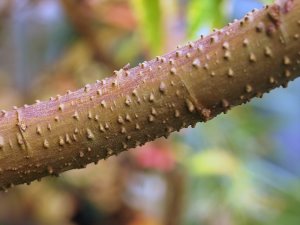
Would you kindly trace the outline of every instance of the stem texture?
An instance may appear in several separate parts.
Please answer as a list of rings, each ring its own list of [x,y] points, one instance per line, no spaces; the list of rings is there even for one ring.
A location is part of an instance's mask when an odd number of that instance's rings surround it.
[[[27,183],[48,175],[56,175],[66,170],[85,167],[88,163],[95,162],[142,144],[201,121],[206,121],[236,105],[239,105],[276,87],[283,86],[300,75],[300,0],[288,0],[248,14],[241,20],[235,22],[220,30],[165,55],[144,63],[132,69],[125,68],[115,72],[115,76],[86,86],[80,90],[56,97],[44,102],[38,102],[33,105],[0,112],[0,188],[5,189],[17,184]]]

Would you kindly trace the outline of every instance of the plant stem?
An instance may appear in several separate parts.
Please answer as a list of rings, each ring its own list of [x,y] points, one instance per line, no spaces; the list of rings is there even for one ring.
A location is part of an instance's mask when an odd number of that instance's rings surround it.
[[[46,101],[0,113],[0,186],[5,189],[17,184],[27,183],[48,175],[56,175],[66,170],[85,167],[88,163],[95,162],[142,144],[201,121],[206,121],[236,105],[248,102],[251,98],[259,96],[278,86],[286,86],[288,82],[300,75],[300,0],[288,0],[279,5],[275,4],[258,11],[252,11],[243,18],[207,36],[165,55],[144,63],[132,69],[125,68],[115,72],[115,76],[84,87],[84,88]]]

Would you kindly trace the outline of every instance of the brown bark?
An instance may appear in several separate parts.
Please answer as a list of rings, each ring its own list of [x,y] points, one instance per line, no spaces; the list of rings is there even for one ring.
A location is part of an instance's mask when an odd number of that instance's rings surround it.
[[[279,6],[275,4],[258,11],[253,11],[242,19],[206,37],[191,43],[170,53],[128,70],[122,69],[111,78],[86,86],[82,89],[62,96],[58,96],[48,101],[0,113],[0,186],[4,189],[16,184],[26,183],[48,175],[55,175],[67,170],[83,167],[91,162],[95,162],[159,137],[166,136],[171,132],[201,121],[206,121],[236,105],[249,101],[252,97],[259,96],[278,86],[286,86],[288,81],[295,79],[300,73],[300,0],[288,0]]]

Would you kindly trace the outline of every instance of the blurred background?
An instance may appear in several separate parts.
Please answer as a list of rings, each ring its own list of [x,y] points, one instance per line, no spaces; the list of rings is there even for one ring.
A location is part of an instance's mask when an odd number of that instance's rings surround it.
[[[161,139],[94,165],[90,165],[85,169],[66,172],[59,178],[45,178],[28,186],[22,185],[11,189],[6,193],[0,193],[0,225],[253,225],[300,225],[300,219],[300,91],[300,79],[290,84],[288,89],[278,89],[260,99],[255,99],[249,104],[237,107],[225,115],[221,115],[206,124],[199,124],[193,129],[186,129],[172,135],[167,139]],[[157,55],[167,52],[216,28],[220,28],[230,21],[240,18],[249,11],[272,1],[244,0],[0,0],[0,108],[7,109],[27,103],[33,103],[35,99],[44,100],[53,95],[65,93],[68,89],[75,90],[83,85],[108,76],[114,71],[129,63],[134,66]]]

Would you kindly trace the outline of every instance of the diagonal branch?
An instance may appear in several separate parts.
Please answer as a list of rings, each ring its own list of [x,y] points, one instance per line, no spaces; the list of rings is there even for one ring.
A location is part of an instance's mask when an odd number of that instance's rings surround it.
[[[27,183],[48,175],[56,175],[67,170],[83,167],[89,163],[98,161],[154,139],[201,121],[206,121],[236,105],[248,102],[251,98],[259,96],[278,86],[286,86],[288,82],[300,75],[300,0],[287,0],[284,4],[278,5],[274,4],[259,11],[254,11],[248,14],[241,20],[181,48],[131,69],[122,69],[112,77],[84,87],[76,92],[69,92],[63,96],[58,96],[47,101],[0,113],[0,186],[4,189],[16,184]]]

